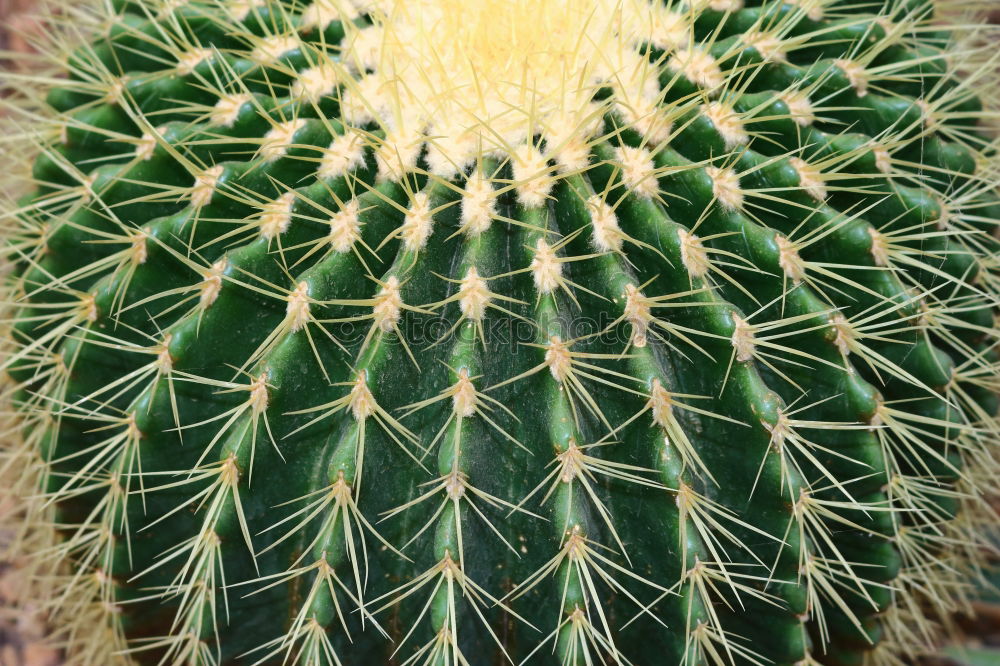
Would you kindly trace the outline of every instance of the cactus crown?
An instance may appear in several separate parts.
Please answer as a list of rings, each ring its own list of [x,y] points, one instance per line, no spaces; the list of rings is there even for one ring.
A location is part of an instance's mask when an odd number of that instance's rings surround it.
[[[997,489],[1000,268],[1000,164],[991,130],[1000,90],[984,27],[943,28],[923,0],[532,0],[188,0],[122,0],[55,11],[45,52],[60,73],[17,77],[5,143],[32,162],[4,203],[6,427],[4,466],[16,531],[13,553],[28,557],[27,590],[39,600],[72,664],[450,664],[896,664],[934,650],[972,595],[996,520],[987,500]]]

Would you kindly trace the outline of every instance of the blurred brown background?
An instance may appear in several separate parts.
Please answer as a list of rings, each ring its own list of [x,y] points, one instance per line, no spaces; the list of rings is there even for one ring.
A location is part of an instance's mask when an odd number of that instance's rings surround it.
[[[42,642],[44,626],[40,612],[31,612],[35,606],[33,599],[22,599],[21,588],[17,562],[8,561],[4,556],[14,535],[0,528],[0,666],[56,666],[61,663],[58,652]],[[0,84],[0,91],[7,86],[4,77],[6,72],[27,70],[30,62],[23,57],[31,52],[31,35],[38,33],[38,24],[32,17],[33,9],[37,4],[37,0],[0,0]],[[0,506],[0,516],[7,517],[12,513],[13,507]]]
[[[29,41],[24,37],[36,28],[36,24],[32,17],[32,8],[38,0],[0,0],[0,52],[26,53],[30,51]],[[3,64],[5,69],[13,65],[17,66],[22,63],[13,63],[10,58],[5,58]]]

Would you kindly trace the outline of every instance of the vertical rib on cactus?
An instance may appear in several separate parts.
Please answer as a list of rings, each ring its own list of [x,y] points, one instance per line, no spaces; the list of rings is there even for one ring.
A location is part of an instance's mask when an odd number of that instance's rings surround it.
[[[61,6],[48,17],[50,73],[12,78],[5,141],[22,166],[5,198],[4,474],[17,535],[10,555],[28,559],[26,582],[73,665],[362,664],[895,664],[931,652],[948,637],[954,612],[966,610],[997,520],[987,501],[997,489],[1000,282],[995,124],[1000,79],[972,13],[944,28],[954,7],[915,0],[688,0],[173,1],[123,0],[100,6]]]

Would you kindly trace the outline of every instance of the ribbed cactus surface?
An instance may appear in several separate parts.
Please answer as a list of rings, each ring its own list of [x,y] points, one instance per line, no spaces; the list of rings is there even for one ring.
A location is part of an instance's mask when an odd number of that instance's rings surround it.
[[[485,665],[490,664],[896,664],[934,649],[973,593],[996,519],[987,502],[997,486],[1000,167],[991,128],[1000,86],[981,27],[944,28],[927,2],[811,0],[383,0],[122,0],[103,9],[65,5],[51,19],[54,55],[69,76],[24,78],[8,146],[34,145],[30,193],[5,205],[6,296],[6,492],[18,500],[16,552],[29,557],[33,590],[71,664]]]

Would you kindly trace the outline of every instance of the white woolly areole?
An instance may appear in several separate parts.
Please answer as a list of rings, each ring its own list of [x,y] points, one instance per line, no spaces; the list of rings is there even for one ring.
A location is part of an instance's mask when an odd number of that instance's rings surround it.
[[[574,136],[558,144],[560,148],[552,155],[560,173],[571,173],[578,172],[586,168],[590,163],[590,147],[587,141],[581,137]]]
[[[295,119],[279,123],[266,133],[259,149],[259,155],[266,161],[270,162],[286,155],[289,148],[293,143],[295,134],[306,125],[306,119]]]
[[[572,359],[568,349],[568,345],[558,336],[552,336],[546,348],[544,360],[552,375],[557,381],[562,382],[572,373]]]
[[[252,409],[253,413],[258,415],[266,411],[269,403],[269,396],[267,386],[268,371],[253,379],[250,385],[248,402]],[[234,458],[228,458],[227,463],[232,466],[229,469],[229,475],[231,479],[230,483],[235,486],[239,473]]]
[[[265,0],[232,0],[226,4],[226,9],[231,18],[239,22],[244,21],[252,10],[265,6]]]
[[[178,56],[177,73],[183,77],[192,73],[198,65],[212,57],[213,51],[207,48],[196,48],[185,52]]]
[[[401,295],[399,279],[395,276],[390,276],[383,285],[379,292],[373,300],[373,319],[375,327],[382,332],[390,332],[396,327],[402,315],[403,301]]]
[[[125,100],[126,86],[127,76],[125,77],[115,78],[108,86],[106,95],[103,98],[105,102],[111,105],[121,105]]]
[[[538,148],[532,145],[525,144],[515,151],[513,158],[513,176],[519,201],[527,207],[536,208],[544,204],[553,186],[553,179],[548,161]]]
[[[144,133],[136,143],[135,152],[135,158],[143,161],[147,161],[153,156],[157,143],[155,135],[150,133]]]
[[[222,277],[228,266],[228,262],[226,258],[222,258],[214,263],[206,270],[202,274],[202,281],[199,286],[199,307],[204,310],[211,306],[216,300],[222,288]]]
[[[325,29],[332,21],[349,21],[358,17],[360,13],[353,2],[346,0],[316,0],[303,11],[301,17],[303,30],[307,32],[314,28]]]
[[[458,299],[460,310],[464,317],[476,322],[481,321],[485,313],[485,310],[491,299],[492,295],[484,279],[480,277],[475,267],[470,267],[460,283],[458,293]]]
[[[479,235],[488,229],[496,212],[496,193],[490,182],[477,171],[467,179],[461,202],[461,225],[467,235],[474,236]]]
[[[851,347],[855,337],[853,328],[848,320],[841,313],[837,312],[830,316],[830,322],[833,329],[833,342],[840,352],[844,357],[848,356],[852,351]],[[847,367],[852,371],[851,365]]]
[[[452,388],[452,407],[455,414],[462,418],[467,418],[474,415],[478,406],[478,397],[474,386],[469,377],[467,368],[461,368],[458,372],[458,379]],[[464,485],[459,482],[455,490],[456,494],[460,490],[464,493]]]
[[[891,152],[883,146],[875,144],[871,148],[874,158],[876,169],[883,174],[891,174],[893,171]]]
[[[935,221],[935,226],[938,230],[943,231],[953,228],[953,224],[955,213],[950,204],[947,200],[939,200],[940,214]],[[974,285],[980,279],[981,271],[972,278]],[[1000,230],[994,233],[995,237]]]
[[[615,103],[615,110],[620,114],[627,124],[633,127],[647,138],[653,146],[667,142],[671,137],[673,126],[665,112],[656,100],[640,98],[636,100],[618,99]]]
[[[658,193],[659,189],[653,155],[650,151],[644,148],[625,146],[614,149],[620,167],[622,180],[631,192],[642,197],[651,197]]]
[[[593,195],[587,201],[587,207],[590,213],[592,228],[592,237],[595,248],[602,252],[620,252],[623,244],[624,235],[619,225],[613,208],[601,196]]]
[[[423,139],[421,133],[411,130],[401,130],[388,133],[384,140],[380,142],[375,152],[375,157],[378,168],[379,180],[399,181],[405,173],[411,171],[415,168],[422,149]]]
[[[173,337],[172,333],[165,333],[161,344],[157,346],[157,359],[156,364],[158,369],[162,372],[170,372],[173,367],[173,360],[170,354],[170,347]]]
[[[445,477],[444,486],[445,493],[450,500],[456,501],[465,496],[468,487],[467,476],[463,472],[453,471]],[[459,391],[466,397],[469,397],[468,393],[471,388],[473,392],[471,398],[475,399],[474,389],[469,381],[464,382],[460,379],[453,389],[457,393],[453,394],[453,409],[461,417],[471,416],[475,411],[474,407],[471,414],[465,415],[461,413],[462,407],[459,406]],[[455,579],[460,568],[451,557],[450,552],[446,552],[445,556],[441,561],[443,567],[444,575],[450,580]],[[447,627],[441,631],[445,634],[451,634]],[[451,640],[447,636],[444,640]]]
[[[310,319],[309,284],[305,281],[300,281],[295,289],[288,295],[286,306],[286,320],[292,332],[298,331],[306,325]]]
[[[834,64],[842,70],[846,76],[849,83],[859,97],[863,97],[867,94],[868,80],[868,75],[864,67],[860,64],[850,60],[844,59],[835,59]]]
[[[357,200],[350,200],[338,212],[333,215],[329,221],[330,230],[328,236],[331,247],[335,252],[342,253],[349,251],[361,237],[360,231],[361,225],[359,214],[360,208]]]
[[[654,378],[651,383],[650,397],[647,403],[651,410],[651,414],[653,422],[662,428],[670,428],[673,420],[673,400],[671,395],[662,385],[659,379]]]
[[[625,302],[624,313],[625,319],[630,323],[632,330],[631,343],[636,347],[641,348],[647,346],[649,328],[653,318],[651,311],[651,302],[635,285],[627,284],[624,289]]]
[[[336,68],[331,63],[323,63],[316,66],[307,68],[299,72],[295,81],[290,88],[291,98],[310,103],[316,103],[322,98],[333,93],[340,80],[340,76]]]
[[[819,201],[825,201],[828,195],[825,179],[821,170],[798,157],[793,157],[788,160],[797,173],[799,178],[801,188],[813,198]]]
[[[200,208],[210,203],[213,196],[219,180],[224,172],[224,167],[221,165],[216,165],[206,169],[195,176],[195,182],[191,189],[189,197],[192,206],[196,208]]]
[[[807,94],[801,91],[788,91],[779,96],[789,109],[789,114],[793,121],[800,126],[805,127],[814,123],[816,119],[814,107]]]
[[[469,131],[462,131],[456,134],[434,135],[435,130],[433,128],[430,133],[435,136],[428,141],[425,158],[431,173],[449,179],[453,178],[474,162],[479,153],[479,144],[476,135]]]
[[[238,118],[241,108],[253,99],[249,94],[235,94],[220,97],[210,113],[210,121],[213,125],[230,128]]]
[[[550,157],[568,171],[586,159],[584,148],[593,131],[592,120],[604,114],[585,112],[602,86],[613,90],[608,106],[624,99],[631,107],[655,106],[660,94],[657,69],[641,51],[649,43],[673,47],[689,42],[691,18],[667,11],[658,0],[381,0],[373,4],[373,25],[359,29],[347,23],[348,32],[341,44],[341,61],[358,78],[346,86],[344,116],[351,123],[376,121],[388,134],[400,132],[418,133],[431,142],[427,156],[432,172],[449,177],[470,163],[470,154],[501,152],[539,136],[547,140],[558,133],[561,149]],[[330,0],[318,0],[306,12],[307,27],[325,21],[341,3]],[[258,61],[275,60],[288,44],[258,45]]]
[[[744,4],[743,0],[691,0],[687,3],[693,10],[700,10],[709,9],[713,11],[724,12],[733,12],[738,11],[743,8]]]
[[[360,135],[353,132],[349,132],[335,138],[328,149],[324,151],[317,172],[317,177],[322,180],[337,178],[345,175],[364,163],[364,142]]]
[[[870,254],[873,260],[877,266],[884,267],[889,266],[891,262],[890,255],[890,250],[887,237],[871,225],[868,229],[868,233],[871,239]]]
[[[341,93],[341,112],[345,122],[349,124],[361,126],[373,122],[377,116],[381,116],[389,113],[389,99],[384,88],[379,79],[371,75],[367,75],[357,80],[352,79],[344,81],[345,87]]]
[[[804,279],[806,270],[805,265],[794,244],[784,236],[778,234],[775,239],[779,252],[778,263],[786,277],[790,279],[796,284],[800,283]]]
[[[367,375],[367,371],[361,370],[354,382],[349,395],[349,405],[353,418],[358,422],[364,421],[376,411],[377,404],[367,385],[366,379]]]
[[[584,475],[588,469],[583,450],[577,445],[575,440],[571,438],[569,445],[565,451],[557,455],[559,470],[558,476],[562,483],[569,484]],[[563,551],[570,562],[577,562],[584,561],[587,556],[585,538],[581,533],[580,525],[574,525],[565,541]],[[571,616],[571,621],[582,621]],[[582,612],[578,607],[575,612]]]
[[[829,0],[787,0],[788,4],[801,8],[809,19],[815,21],[819,21],[823,19],[825,12],[825,7],[829,2]]]
[[[157,18],[163,18],[170,15],[186,5],[190,0],[158,0],[151,3],[152,7],[157,9]]]
[[[270,240],[284,233],[290,225],[292,214],[292,208],[296,196],[294,191],[289,191],[274,200],[264,204],[259,221],[260,237]]]
[[[756,49],[764,60],[782,63],[787,62],[787,57],[785,51],[785,45],[781,38],[771,33],[754,31],[747,33],[743,39],[744,43]]]
[[[712,181],[713,193],[716,199],[727,209],[736,210],[742,207],[744,200],[744,194],[741,187],[739,175],[731,168],[708,167],[704,170]]]
[[[766,420],[761,420],[761,423],[770,435],[769,445],[776,453],[783,454],[786,443],[790,437],[794,435],[792,425],[783,410],[778,409],[776,415],[775,421],[773,424]]]
[[[668,68],[679,72],[690,81],[710,91],[722,86],[725,81],[725,77],[716,59],[703,49],[699,47],[692,47],[678,49],[668,62]]]
[[[707,274],[711,266],[711,264],[701,239],[695,235],[682,229],[677,232],[680,243],[681,259],[687,271],[692,278],[702,278]]]
[[[357,72],[362,72],[375,69],[378,65],[382,46],[384,31],[379,25],[369,25],[355,31],[353,30],[347,34],[341,45],[342,50],[349,57],[343,58],[345,64]]]
[[[299,49],[302,45],[297,36],[291,35],[270,35],[260,40],[252,52],[250,58],[255,63],[266,66],[275,64],[283,55],[292,51]]]
[[[129,256],[130,260],[133,265],[140,265],[145,263],[148,257],[148,235],[146,230],[141,230],[131,234],[131,242],[129,250]]]
[[[77,316],[82,320],[93,322],[97,320],[99,312],[97,307],[95,294],[85,293],[80,296],[80,300],[77,304]]]
[[[676,50],[685,47],[694,41],[692,29],[693,22],[691,17],[679,12],[670,10],[665,5],[659,7],[657,12],[655,8],[651,17],[653,22],[651,28],[650,43],[661,50],[668,51]]]
[[[731,343],[735,351],[736,359],[741,362],[746,362],[752,360],[755,354],[756,346],[754,327],[735,313],[731,315],[734,326],[733,333],[731,337]]]
[[[937,113],[932,105],[926,99],[916,99],[915,103],[920,110],[924,127],[930,130],[938,130],[940,124]]]
[[[404,220],[399,232],[399,236],[403,241],[405,248],[410,251],[418,251],[424,248],[432,232],[433,222],[428,194],[422,192],[418,192],[413,195],[411,204],[405,215]]]
[[[745,130],[744,125],[739,115],[731,106],[721,102],[710,102],[703,108],[702,112],[711,122],[722,138],[727,148],[732,148],[747,143],[749,136]]]
[[[97,176],[96,171],[89,174],[74,174],[74,178],[79,182],[80,194],[83,201],[88,202],[93,201],[95,194],[93,187],[96,182]]]
[[[535,246],[533,259],[529,267],[532,274],[535,287],[540,294],[552,293],[561,283],[563,267],[554,250],[544,239],[538,239]]]

